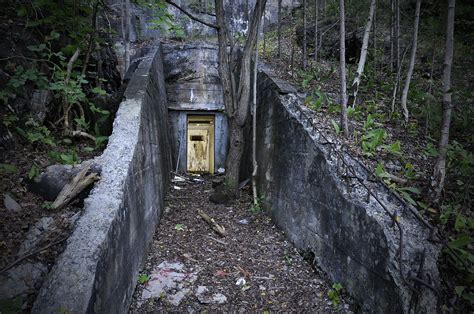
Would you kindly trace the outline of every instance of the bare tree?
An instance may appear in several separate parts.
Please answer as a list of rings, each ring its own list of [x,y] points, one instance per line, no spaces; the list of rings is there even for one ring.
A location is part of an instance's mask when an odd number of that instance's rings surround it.
[[[434,169],[431,184],[431,198],[434,203],[439,203],[441,193],[444,187],[446,172],[446,161],[447,149],[449,141],[449,135],[452,109],[453,107],[451,96],[451,76],[453,56],[454,28],[455,0],[448,0],[448,14],[446,32],[445,50],[443,72],[443,98],[442,102],[443,106],[443,115],[441,129],[441,134],[438,146],[439,154]]]
[[[124,31],[123,35],[124,39],[124,76],[128,69],[130,64],[130,36],[131,30],[130,9],[130,0],[124,0],[123,4],[124,6],[124,13],[122,18],[123,18]]]
[[[315,0],[314,5],[315,27],[314,25],[314,61],[317,62],[318,54],[318,22],[319,4],[319,0]]]
[[[282,0],[278,0],[278,23],[277,28],[278,46],[278,58],[281,59],[281,20],[282,14],[281,10]]]
[[[395,35],[394,37],[395,31],[395,3],[393,3],[397,0],[390,0],[391,6],[391,10],[390,39],[390,62],[389,66],[390,70],[390,73],[393,73],[394,53],[395,43]]]
[[[409,112],[407,106],[407,100],[410,83],[413,73],[415,63],[417,47],[418,28],[420,12],[421,0],[417,0],[416,5],[414,28],[412,42],[412,46],[411,55],[408,67],[407,74],[404,87],[402,94],[401,101],[401,105],[403,112],[405,123],[408,123],[409,116]]]
[[[340,67],[340,86],[341,108],[341,127],[343,131],[344,136],[347,137],[349,136],[348,126],[347,107],[347,101],[346,78],[346,73],[345,50],[345,19],[344,4],[344,0],[339,0],[340,6]]]
[[[252,183],[253,201],[255,206],[258,206],[257,181],[256,183],[258,169],[257,156],[256,158],[257,152],[256,142],[257,140],[257,119],[256,115],[257,99],[257,80],[258,72],[257,74],[258,68],[258,35],[257,36],[255,53],[254,68],[253,82],[252,113],[252,160],[253,166],[252,179]],[[258,29],[256,33],[258,34]]]
[[[364,33],[362,46],[361,53],[356,74],[352,86],[354,90],[353,94],[354,98],[353,103],[353,107],[355,107],[357,96],[358,91],[361,80],[364,70],[366,60],[368,52],[369,38],[376,5],[376,0],[371,0],[369,16],[368,17]],[[375,41],[375,36],[374,39]]]
[[[305,0],[303,0],[303,61],[302,59],[303,65],[303,69],[306,70],[307,66],[307,33],[306,35],[307,27],[307,11],[306,13],[307,7],[307,1]]]
[[[400,0],[394,0],[395,2],[395,47],[396,67],[397,69],[400,68],[400,4]]]
[[[218,48],[219,74],[223,90],[223,94],[225,109],[229,127],[229,148],[226,160],[226,177],[230,183],[226,187],[231,193],[227,195],[233,197],[237,196],[240,169],[245,141],[243,129],[247,122],[250,104],[251,76],[253,69],[251,65],[252,56],[256,48],[258,32],[258,27],[263,15],[265,8],[266,0],[256,0],[246,39],[238,65],[232,63],[234,59],[233,52],[234,41],[230,33],[225,19],[224,0],[215,0],[216,25],[196,17],[183,8],[178,5],[171,0],[164,0],[169,4],[174,6],[180,10],[192,19],[217,30],[218,38]],[[238,74],[235,69],[238,69]]]
[[[219,57],[219,71],[224,93],[224,100],[229,127],[229,149],[226,161],[226,177],[236,185],[230,187],[237,191],[239,179],[239,174],[244,146],[244,138],[243,129],[246,123],[249,110],[251,84],[250,84],[252,68],[251,65],[251,58],[256,46],[258,31],[258,26],[262,17],[266,4],[266,0],[256,0],[256,2],[246,41],[243,50],[239,68],[238,83],[230,65],[229,56],[227,52],[227,44],[231,39],[226,26],[223,0],[215,0],[217,29],[218,33]]]

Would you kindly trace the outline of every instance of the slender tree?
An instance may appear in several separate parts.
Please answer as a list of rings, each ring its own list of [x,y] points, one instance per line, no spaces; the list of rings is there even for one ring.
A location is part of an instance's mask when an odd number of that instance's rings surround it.
[[[124,74],[123,72],[124,77],[128,69],[130,64],[130,36],[131,30],[130,9],[130,0],[124,0],[124,17],[123,15],[124,23],[124,35],[123,33],[124,39]]]
[[[400,17],[400,0],[394,0],[395,2],[395,27],[394,31],[395,41],[395,47],[396,69],[400,68]]]
[[[282,0],[278,0],[278,23],[277,28],[278,46],[278,58],[281,59],[281,22],[282,14],[281,10]]]
[[[231,187],[237,192],[240,168],[244,146],[244,136],[243,129],[247,121],[249,109],[251,85],[250,83],[252,70],[251,63],[251,58],[256,47],[258,32],[258,26],[262,17],[266,4],[266,0],[257,0],[254,9],[240,63],[240,69],[238,77],[238,83],[230,66],[229,56],[227,52],[227,43],[231,40],[226,26],[223,0],[215,0],[217,29],[218,33],[219,57],[219,71],[224,93],[224,100],[229,127],[229,135],[230,139],[229,148],[226,161],[226,176],[230,182],[236,183]]]
[[[395,29],[395,6],[394,4],[395,0],[391,0],[390,2],[391,6],[391,10],[390,33],[390,61],[389,63],[390,73],[393,73],[394,53],[395,43],[395,35],[394,37]]]
[[[362,48],[357,70],[356,75],[352,84],[354,91],[353,93],[354,97],[353,103],[353,107],[355,107],[357,96],[358,91],[361,80],[363,74],[368,52],[369,38],[376,5],[376,0],[371,0],[369,14],[364,32]],[[375,36],[374,39],[375,41]]]
[[[256,158],[257,152],[256,142],[257,140],[257,118],[256,114],[257,114],[256,110],[257,104],[257,93],[258,59],[258,35],[257,36],[255,53],[254,68],[253,79],[252,116],[252,160],[253,166],[252,179],[252,183],[253,201],[255,206],[258,206],[257,181],[256,183],[258,169],[257,156]],[[256,33],[258,34],[258,29]]]
[[[347,101],[346,78],[346,73],[345,50],[345,19],[344,4],[344,0],[339,0],[340,8],[340,70],[340,86],[341,108],[341,127],[343,131],[344,136],[347,137],[349,136],[348,126],[347,107]]]
[[[408,123],[409,115],[407,104],[407,99],[411,80],[413,73],[415,63],[417,47],[418,28],[419,22],[420,12],[421,0],[417,0],[416,5],[414,28],[412,42],[412,46],[411,55],[408,67],[407,75],[405,81],[403,92],[402,91],[401,106],[403,111],[404,119],[406,124]]]
[[[441,134],[438,145],[439,154],[437,158],[433,173],[431,184],[431,198],[434,203],[439,203],[442,191],[444,187],[446,172],[446,163],[447,149],[449,141],[449,135],[452,109],[453,107],[451,96],[451,76],[453,56],[454,28],[455,0],[448,0],[448,14],[446,30],[446,36],[444,60],[443,71],[443,98],[442,102],[443,110],[443,114],[441,128]]]
[[[318,54],[318,22],[319,4],[319,0],[315,0],[314,5],[314,13],[315,19],[314,17],[315,22],[314,29],[314,61],[317,62]]]
[[[307,30],[307,1],[305,0],[303,0],[303,61],[302,59],[303,65],[303,69],[306,70],[307,66],[307,36],[306,32]]]

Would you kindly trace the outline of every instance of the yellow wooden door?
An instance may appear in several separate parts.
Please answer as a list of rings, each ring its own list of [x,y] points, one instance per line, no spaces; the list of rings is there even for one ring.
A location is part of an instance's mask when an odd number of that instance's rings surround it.
[[[214,125],[213,117],[205,116],[191,116],[188,118],[187,143],[187,170],[190,172],[209,173],[214,171]]]

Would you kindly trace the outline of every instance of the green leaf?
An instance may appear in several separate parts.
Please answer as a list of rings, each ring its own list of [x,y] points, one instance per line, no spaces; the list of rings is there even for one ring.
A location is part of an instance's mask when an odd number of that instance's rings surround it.
[[[184,229],[183,224],[176,224],[174,228],[176,229],[174,230],[183,231]]]
[[[337,135],[341,132],[341,128],[340,127],[334,120],[331,120],[331,122],[334,128]]]
[[[469,235],[464,235],[448,243],[449,248],[458,249],[465,247],[470,244],[473,240]]]
[[[0,173],[6,172],[7,173],[16,173],[18,170],[16,166],[14,165],[1,163],[0,166]]]
[[[464,286],[456,286],[455,289],[456,294],[459,296],[461,296],[463,292],[466,287]]]

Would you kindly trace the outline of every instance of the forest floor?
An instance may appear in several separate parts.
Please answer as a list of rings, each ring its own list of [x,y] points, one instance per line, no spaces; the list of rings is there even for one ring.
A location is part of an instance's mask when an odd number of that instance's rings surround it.
[[[239,199],[228,205],[217,205],[210,202],[209,197],[212,191],[211,183],[213,176],[187,178],[184,182],[174,184],[169,190],[165,211],[153,240],[141,275],[139,276],[130,311],[137,312],[177,311],[188,312],[214,311],[237,312],[262,311],[266,313],[271,311],[350,312],[349,307],[341,298],[338,305],[333,304],[328,298],[329,285],[318,270],[314,269],[286,239],[283,233],[274,225],[266,214],[251,212],[252,204],[249,188],[244,188]],[[227,235],[221,238],[197,213],[200,209],[225,228]]]
[[[64,249],[66,240],[72,232],[75,222],[80,216],[83,204],[80,200],[73,201],[61,210],[51,210],[50,203],[42,197],[30,191],[28,187],[28,178],[33,176],[53,162],[48,153],[54,151],[58,154],[67,154],[72,144],[57,145],[53,148],[40,144],[34,146],[25,142],[17,141],[11,150],[1,150],[0,193],[1,198],[0,207],[0,275],[0,311],[7,309],[14,311],[30,309],[33,303],[44,278],[54,264],[55,260]],[[83,149],[87,143],[78,143],[76,148],[79,152],[76,162],[93,158],[100,151],[88,152]],[[32,171],[33,166],[36,170]]]

